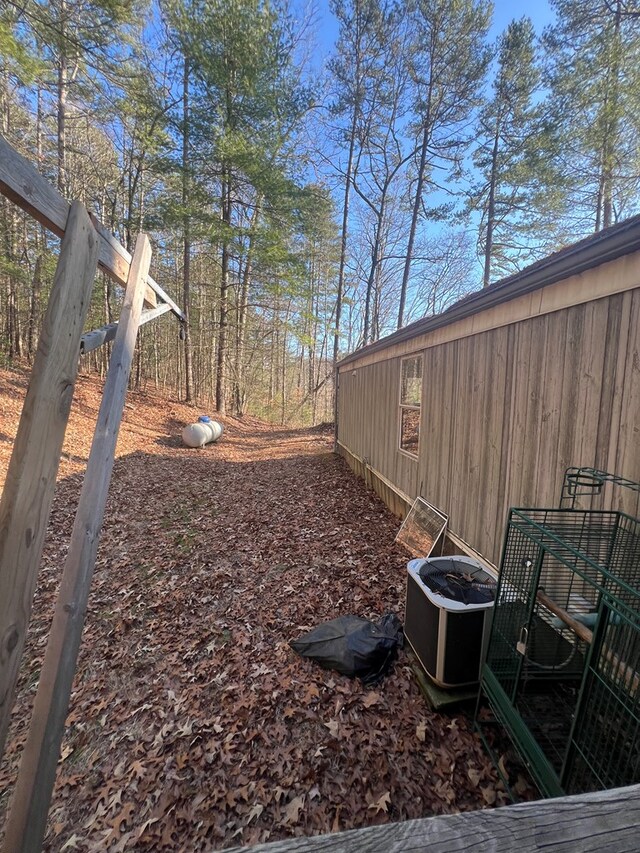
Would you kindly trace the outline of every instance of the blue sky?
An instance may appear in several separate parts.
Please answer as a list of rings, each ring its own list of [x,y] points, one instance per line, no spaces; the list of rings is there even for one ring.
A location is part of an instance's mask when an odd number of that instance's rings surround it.
[[[530,2],[514,2],[514,0],[494,0],[494,10],[493,23],[490,33],[492,39],[497,38],[512,19],[528,15],[532,20],[537,32],[541,33],[544,26],[551,22],[553,15],[547,0],[530,0]],[[336,40],[338,29],[336,20],[329,10],[329,0],[312,0],[312,8],[317,9],[315,30],[316,38],[316,43],[319,49],[318,64],[321,64],[331,51]],[[298,0],[301,7],[308,7],[309,3],[304,0]]]
[[[544,0],[532,0],[528,3],[516,2],[505,0],[494,0],[494,14],[491,32],[492,37],[497,37],[506,27],[513,18],[519,18],[526,15],[531,19],[539,35],[543,27],[552,21],[553,15],[548,2]]]

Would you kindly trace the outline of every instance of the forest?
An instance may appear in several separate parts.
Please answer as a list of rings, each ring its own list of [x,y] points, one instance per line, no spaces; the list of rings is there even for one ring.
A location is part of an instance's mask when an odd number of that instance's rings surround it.
[[[141,329],[132,381],[137,388],[162,387],[184,400],[240,417],[246,413],[275,422],[313,424],[333,419],[333,366],[341,356],[422,317],[442,311],[466,293],[488,285],[560,247],[640,211],[640,7],[632,0],[549,0],[550,23],[538,33],[529,17],[516,18],[497,36],[492,26],[493,6],[486,0],[331,0],[325,12],[287,0],[4,0],[0,9],[0,133],[69,199],[80,199],[130,251],[140,230],[150,233],[154,247],[153,276],[185,311],[183,329],[167,319]],[[31,362],[59,251],[59,241],[3,197],[0,225],[0,366]],[[94,290],[89,322],[92,328],[117,320],[122,292],[102,274]],[[328,57],[319,59],[318,37],[329,15],[338,33]],[[108,346],[85,357],[83,370],[105,372],[109,353]]]

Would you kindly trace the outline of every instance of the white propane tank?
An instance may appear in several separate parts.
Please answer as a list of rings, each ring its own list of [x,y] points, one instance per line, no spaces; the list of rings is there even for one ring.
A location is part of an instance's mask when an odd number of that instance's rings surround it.
[[[198,422],[185,426],[182,432],[182,439],[184,444],[189,447],[196,448],[201,447],[208,443],[217,441],[223,433],[223,425],[216,421],[212,421],[208,416],[200,416]]]

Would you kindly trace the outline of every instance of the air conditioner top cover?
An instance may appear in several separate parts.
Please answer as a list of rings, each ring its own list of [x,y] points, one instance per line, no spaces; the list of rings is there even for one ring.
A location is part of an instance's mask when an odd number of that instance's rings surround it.
[[[437,607],[452,612],[469,612],[493,607],[496,587],[495,581],[477,560],[466,556],[456,555],[452,557],[439,557],[413,560],[408,563],[408,571],[419,584],[425,594]]]

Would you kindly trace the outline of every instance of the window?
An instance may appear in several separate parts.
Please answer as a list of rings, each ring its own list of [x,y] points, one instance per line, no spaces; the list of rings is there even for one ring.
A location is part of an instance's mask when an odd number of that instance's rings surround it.
[[[400,441],[399,446],[401,450],[414,456],[418,457],[421,408],[422,374],[422,356],[404,358],[401,362],[400,402]]]

